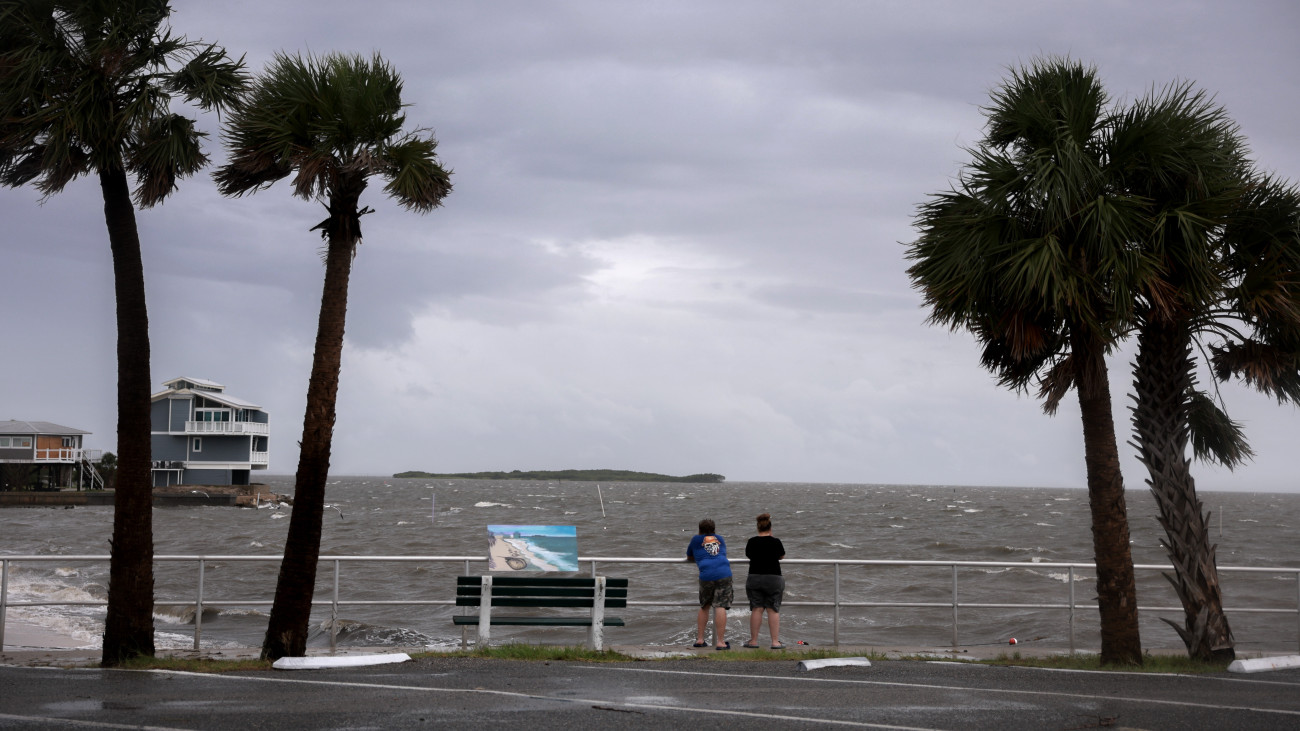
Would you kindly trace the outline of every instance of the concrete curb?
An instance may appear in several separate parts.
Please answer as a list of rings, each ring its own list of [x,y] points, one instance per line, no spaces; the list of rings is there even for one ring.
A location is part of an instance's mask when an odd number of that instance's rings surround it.
[[[274,662],[272,667],[278,670],[298,670],[355,667],[406,662],[411,660],[410,656],[405,653],[387,653],[385,654],[330,656],[300,657],[284,657]]]
[[[1229,664],[1227,671],[1235,673],[1251,673],[1285,669],[1300,668],[1300,655],[1290,655],[1286,656],[1268,657],[1240,660],[1235,660]]]

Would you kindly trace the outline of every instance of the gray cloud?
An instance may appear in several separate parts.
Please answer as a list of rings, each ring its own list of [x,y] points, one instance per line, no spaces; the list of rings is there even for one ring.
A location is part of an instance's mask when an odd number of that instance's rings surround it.
[[[610,2],[398,3],[208,3],[180,0],[172,18],[178,32],[219,42],[259,70],[273,52],[381,51],[405,76],[409,124],[434,129],[456,187],[443,208],[422,217],[397,209],[373,185],[353,278],[334,458],[336,472],[612,467],[681,473],[713,471],[734,479],[1082,485],[1079,422],[1069,403],[1051,420],[1029,398],[1002,391],[979,367],[971,338],[927,327],[902,259],[916,205],[950,184],[981,132],[980,106],[1009,66],[1048,52],[1095,62],[1116,98],[1133,98],[1153,85],[1189,77],[1215,93],[1242,127],[1264,168],[1300,178],[1294,34],[1300,10],[1291,2],[1109,3]],[[293,199],[285,182],[241,200],[222,200],[204,171],[161,207],[139,213],[149,294],[155,382],[181,375],[212,378],[273,413],[273,472],[293,472],[323,274],[313,227],[324,215],[318,204]],[[32,190],[0,191],[0,311],[41,307],[41,319],[0,317],[4,418],[45,419],[93,430],[99,444],[112,449],[114,427],[112,281],[98,185],[87,179],[42,205]],[[1227,390],[1233,415],[1246,421],[1260,457],[1236,473],[1201,470],[1202,488],[1293,489],[1288,444],[1296,413],[1234,387]],[[1112,361],[1117,424],[1125,432],[1128,355]],[[210,155],[221,160],[217,118],[206,115]],[[1131,487],[1140,487],[1142,471],[1131,458],[1125,465]]]

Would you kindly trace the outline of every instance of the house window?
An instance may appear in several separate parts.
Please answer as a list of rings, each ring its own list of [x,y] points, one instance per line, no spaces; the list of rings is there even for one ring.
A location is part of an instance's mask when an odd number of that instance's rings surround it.
[[[225,409],[210,409],[200,408],[196,410],[196,421],[205,422],[229,422],[231,414],[229,410]]]
[[[32,441],[30,437],[12,437],[10,440],[10,446],[14,448],[30,448],[32,444]]]
[[[71,448],[75,447],[75,437],[62,437],[62,447],[67,448]]]
[[[192,451],[197,453],[202,451],[202,438],[198,437],[193,438]]]
[[[0,448],[6,448],[10,447],[10,437],[0,437]]]

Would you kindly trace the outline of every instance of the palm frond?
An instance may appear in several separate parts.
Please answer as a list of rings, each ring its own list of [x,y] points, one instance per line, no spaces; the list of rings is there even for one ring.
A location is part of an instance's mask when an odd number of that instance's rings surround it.
[[[442,168],[435,153],[438,142],[430,135],[426,137],[410,136],[382,149],[384,173],[389,179],[384,191],[406,209],[424,213],[440,206],[442,201],[452,190],[450,178],[452,171]]]
[[[1222,382],[1235,376],[1242,379],[1249,386],[1275,397],[1279,403],[1300,403],[1300,347],[1293,341],[1281,345],[1250,339],[1239,342],[1228,342],[1211,347],[1211,361],[1215,377]]]
[[[230,59],[223,48],[211,44],[191,51],[191,59],[168,78],[166,86],[169,91],[183,95],[188,102],[194,103],[204,110],[214,109],[219,112],[238,104],[251,79],[245,70],[244,57],[234,60]]]
[[[1233,420],[1206,394],[1193,388],[1188,394],[1187,415],[1189,434],[1194,456],[1199,460],[1217,463],[1229,469],[1242,465],[1255,455],[1246,440],[1242,424]]]
[[[177,180],[189,176],[203,167],[208,159],[201,151],[200,140],[206,135],[196,130],[192,120],[180,115],[170,114],[154,120],[138,134],[126,151],[125,169],[137,177],[135,196],[136,204],[145,208],[161,203],[176,187]]]

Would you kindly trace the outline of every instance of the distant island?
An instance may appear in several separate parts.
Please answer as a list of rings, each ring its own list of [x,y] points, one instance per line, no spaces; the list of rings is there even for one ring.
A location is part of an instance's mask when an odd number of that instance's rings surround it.
[[[434,473],[419,471],[410,471],[393,474],[394,478],[472,479],[479,480],[558,480],[608,482],[654,482],[677,483],[722,483],[725,479],[724,475],[707,473],[684,476],[673,476],[651,473],[621,470],[572,470],[550,471],[523,471],[516,470],[508,472],[444,473]]]

